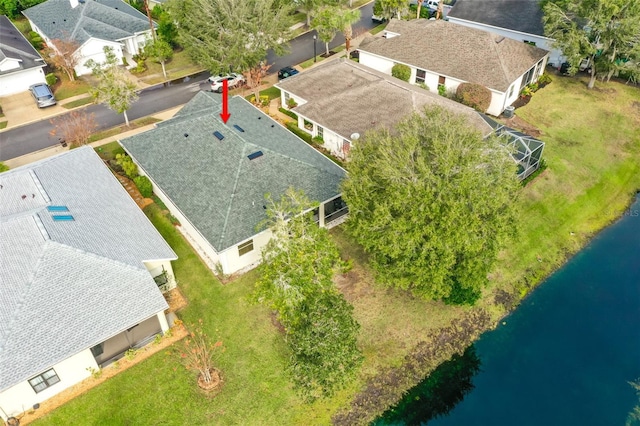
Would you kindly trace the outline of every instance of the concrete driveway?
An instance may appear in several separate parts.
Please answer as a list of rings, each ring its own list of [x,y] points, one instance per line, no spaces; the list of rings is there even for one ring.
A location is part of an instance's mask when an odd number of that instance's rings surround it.
[[[30,92],[28,91],[0,98],[0,104],[2,107],[2,111],[5,117],[0,118],[0,121],[8,121],[6,129],[15,127],[45,119],[68,112],[69,110],[61,106],[59,101],[57,105],[39,109],[35,101]],[[70,101],[65,98],[64,102]]]

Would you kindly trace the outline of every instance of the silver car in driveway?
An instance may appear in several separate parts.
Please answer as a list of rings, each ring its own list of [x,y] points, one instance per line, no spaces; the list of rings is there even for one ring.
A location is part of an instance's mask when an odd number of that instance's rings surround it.
[[[42,83],[38,83],[30,86],[29,90],[36,101],[38,107],[41,108],[56,105],[56,100],[50,88],[47,84]]]

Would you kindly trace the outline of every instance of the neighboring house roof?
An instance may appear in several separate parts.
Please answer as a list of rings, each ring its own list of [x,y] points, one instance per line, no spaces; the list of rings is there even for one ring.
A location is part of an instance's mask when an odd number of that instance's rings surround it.
[[[543,22],[542,23],[543,13],[538,0],[458,0],[448,14],[448,18],[455,18],[520,32],[534,35],[545,36]]]
[[[83,0],[73,9],[69,0],[49,0],[21,12],[31,21],[50,39],[73,40],[81,45],[91,38],[95,38],[115,42],[133,36],[137,33],[149,31],[149,22],[146,16],[122,0]]]
[[[44,67],[46,65],[42,57],[36,50],[5,15],[0,15],[0,64],[13,60],[19,63],[17,67],[0,71],[0,75],[8,74],[32,68]],[[1,65],[0,69],[6,68]]]
[[[290,187],[303,190],[310,199],[322,202],[340,194],[339,185],[345,175],[345,171],[242,98],[237,96],[229,99],[230,120],[225,125],[220,118],[221,106],[220,95],[200,91],[174,118],[157,124],[157,128],[120,141],[136,162],[173,203],[218,252],[220,252],[256,235],[258,226],[266,219],[265,194],[270,194],[275,201]],[[247,156],[260,150],[264,155],[251,161]],[[219,141],[214,135],[216,130],[225,138]],[[236,125],[245,131],[237,130]]]
[[[490,133],[491,129],[478,113],[466,106],[428,91],[349,60],[339,59],[319,66],[283,80],[276,85],[282,89],[308,101],[294,108],[293,111],[348,139],[354,133],[363,134],[368,130],[380,127],[391,129],[400,121],[412,113],[421,110],[426,106],[436,105],[467,117],[472,125],[485,136]]]
[[[168,307],[156,284],[144,265],[144,261],[176,259],[176,255],[93,150],[87,146],[0,174],[0,391],[19,383],[86,349],[95,345],[145,320]],[[53,215],[72,215],[74,221],[56,221]],[[51,212],[47,207],[65,205],[69,211]]]
[[[451,23],[441,20],[431,21],[425,20],[403,21],[393,19],[385,30],[401,35],[389,38],[369,38],[364,40],[358,49],[370,53],[436,73],[463,81],[477,83],[501,92],[506,92],[511,84],[534,65],[549,53],[545,50],[489,32]]]

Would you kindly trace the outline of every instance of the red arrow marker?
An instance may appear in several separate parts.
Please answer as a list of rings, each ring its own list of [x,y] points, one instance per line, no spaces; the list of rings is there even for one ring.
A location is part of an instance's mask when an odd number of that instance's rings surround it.
[[[225,124],[228,120],[230,116],[230,114],[228,111],[228,80],[224,79],[222,83],[223,84],[222,101],[222,112],[220,116]]]

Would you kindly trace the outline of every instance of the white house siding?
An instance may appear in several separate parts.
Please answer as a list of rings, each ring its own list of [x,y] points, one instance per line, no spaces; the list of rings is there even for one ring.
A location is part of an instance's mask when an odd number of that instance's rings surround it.
[[[389,75],[391,75],[392,69],[395,61],[364,51],[360,51],[359,63]]]
[[[261,255],[262,251],[272,237],[272,232],[269,230],[264,230],[251,238],[225,250],[220,253],[220,263],[225,274],[230,274],[235,272],[247,270],[258,265],[261,260]],[[250,240],[253,240],[253,250],[244,254],[241,256],[237,247]]]
[[[0,76],[0,96],[6,96],[26,91],[28,90],[30,85],[46,82],[45,75],[43,69],[39,67],[40,68],[31,68],[27,70],[18,71],[13,73]]]
[[[558,66],[565,60],[560,50],[552,48],[554,40],[543,36],[525,33],[514,30],[507,29],[470,21],[453,17],[449,17],[450,22],[465,26],[495,33],[508,38],[524,42],[526,41],[535,43],[535,46],[546,50],[550,51],[549,63]]]
[[[289,99],[293,99],[298,107],[306,103],[307,101],[299,97],[292,94],[281,89],[281,104],[283,107],[288,109],[288,103]]]
[[[87,349],[53,366],[52,367],[60,380],[59,382],[38,393],[35,392],[27,380],[24,381],[0,393],[0,416],[15,416],[31,408],[34,404],[42,402],[52,397],[66,389],[89,377],[91,373],[87,369],[89,368],[98,369],[98,366],[90,350]],[[34,377],[49,370],[49,368],[46,368],[41,371],[35,372]]]
[[[106,58],[104,54],[104,47],[109,46],[113,48],[113,51],[117,58],[121,61],[123,56],[122,49],[122,45],[119,43],[106,41],[99,39],[91,38],[79,48],[80,58],[78,65],[75,67],[76,75],[80,76],[82,75],[91,74],[91,70],[84,65],[90,58],[99,63],[105,62]]]

